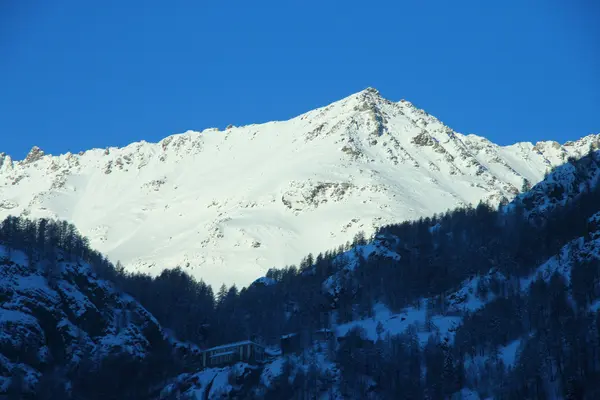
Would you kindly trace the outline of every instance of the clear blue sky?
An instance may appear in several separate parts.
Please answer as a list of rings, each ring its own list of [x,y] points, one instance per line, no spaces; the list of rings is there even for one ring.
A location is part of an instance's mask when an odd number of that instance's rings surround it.
[[[21,160],[34,144],[53,154],[78,151],[94,147],[119,146],[138,140],[157,141],[171,133],[289,118],[373,85],[389,100],[408,99],[458,131],[483,135],[502,145],[517,141],[557,140],[562,142],[600,131],[600,11],[600,2],[594,0],[424,1],[222,1],[89,1],[69,0],[45,2],[22,0],[0,2],[0,149]]]

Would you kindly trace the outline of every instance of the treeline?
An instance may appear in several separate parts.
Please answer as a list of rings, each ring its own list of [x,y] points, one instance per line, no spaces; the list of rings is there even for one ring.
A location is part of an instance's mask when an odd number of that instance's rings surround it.
[[[60,248],[62,254],[72,260],[77,258],[93,260],[95,262],[107,260],[98,253],[90,249],[88,239],[80,235],[74,225],[65,221],[54,221],[46,219],[31,220],[9,215],[0,226],[0,241],[9,251],[15,249],[25,252],[32,266],[40,261],[55,261]]]
[[[598,300],[600,261],[577,262],[572,270],[587,274],[594,286],[588,298],[573,296],[583,288],[572,281],[570,286],[564,275],[556,272],[547,281],[539,277],[531,283],[524,294],[514,294],[507,297],[500,297],[475,313],[466,317],[456,333],[454,349],[456,357],[474,365],[467,374],[466,383],[478,389],[481,395],[497,398],[536,398],[595,399],[600,397],[600,312],[589,308],[591,302]],[[499,355],[502,347],[518,340],[519,344],[514,364],[506,366]],[[477,358],[485,360],[476,365]]]
[[[395,336],[379,336],[377,340],[370,340],[361,327],[351,329],[339,345],[333,358],[340,370],[339,388],[344,398],[421,399],[437,399],[460,398],[461,389],[470,388],[483,398],[506,399],[600,399],[600,311],[590,310],[589,306],[600,299],[599,295],[574,301],[571,295],[578,288],[574,285],[569,286],[563,274],[555,273],[548,279],[536,278],[524,292],[505,295],[497,290],[496,298],[474,313],[466,315],[456,332],[454,341],[440,337],[434,327],[425,346],[420,345],[418,332],[422,333],[422,327],[410,325],[405,333]],[[332,388],[325,386],[328,376],[322,373],[313,375],[317,385],[308,388],[303,385],[305,376],[278,379],[271,391],[281,398],[300,399],[325,393]],[[600,270],[600,263],[596,261],[577,266],[596,276]],[[514,355],[504,348],[515,344]],[[598,292],[598,279],[592,292]]]

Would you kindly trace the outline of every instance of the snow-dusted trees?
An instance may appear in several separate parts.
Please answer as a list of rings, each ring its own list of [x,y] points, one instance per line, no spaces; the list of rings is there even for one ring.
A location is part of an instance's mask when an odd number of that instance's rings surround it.
[[[26,254],[32,268],[37,267],[37,262],[42,259],[46,260],[60,257],[72,260],[78,257],[85,260],[98,260],[103,257],[98,253],[91,250],[87,238],[80,235],[74,225],[64,221],[56,221],[45,219],[33,220],[12,216],[8,216],[0,225],[0,242],[9,250],[18,249]]]
[[[588,259],[584,260],[578,259],[574,259],[571,269],[571,280],[572,294],[579,307],[585,309],[596,300],[600,297],[600,261],[596,259]]]

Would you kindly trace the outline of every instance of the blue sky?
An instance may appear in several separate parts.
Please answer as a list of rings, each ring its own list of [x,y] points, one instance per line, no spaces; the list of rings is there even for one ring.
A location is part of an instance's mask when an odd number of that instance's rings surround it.
[[[562,142],[600,131],[600,24],[600,3],[594,0],[423,1],[176,1],[79,1],[39,2],[26,0],[0,3],[0,150],[20,160],[34,144],[53,154],[78,151],[94,147],[120,146],[139,140],[155,141],[176,132],[286,119],[372,86],[392,101],[405,98],[434,115],[459,132],[480,134],[503,145],[518,141],[558,140]]]

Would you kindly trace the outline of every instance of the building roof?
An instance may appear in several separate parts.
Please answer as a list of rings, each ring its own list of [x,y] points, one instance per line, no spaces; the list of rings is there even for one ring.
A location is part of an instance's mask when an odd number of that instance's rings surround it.
[[[287,339],[293,337],[297,335],[297,333],[291,333],[289,334],[283,335],[282,334],[281,339]]]
[[[330,333],[334,332],[330,329],[326,328],[324,328],[317,330],[313,331],[313,335],[315,333]],[[284,335],[281,336],[281,339],[287,339],[298,335],[297,331],[296,333],[291,333]]]
[[[230,347],[240,346],[244,345],[251,344],[264,348],[264,346],[252,341],[248,340],[244,341],[242,341],[225,344],[206,349],[202,350],[204,352],[217,350],[224,349]]]
[[[235,353],[235,351],[230,351],[222,353],[221,353],[209,356],[212,358],[215,358],[227,355],[231,355]]]

